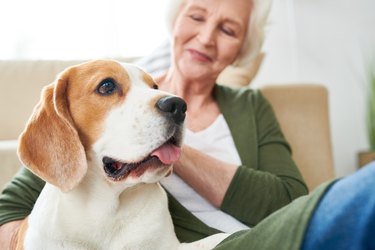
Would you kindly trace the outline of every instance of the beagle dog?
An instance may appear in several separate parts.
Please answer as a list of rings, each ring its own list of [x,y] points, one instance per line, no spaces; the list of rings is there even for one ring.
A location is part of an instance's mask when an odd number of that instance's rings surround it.
[[[186,105],[182,99],[159,90],[151,77],[136,66],[108,60],[96,60],[71,67],[62,72],[54,82],[43,89],[41,98],[19,139],[18,153],[23,163],[34,173],[47,182],[30,215],[23,222],[18,235],[18,249],[173,249],[211,249],[225,238],[227,234],[219,234],[191,243],[180,243],[175,234],[167,203],[167,195],[158,182],[172,172],[172,164],[180,158]]]

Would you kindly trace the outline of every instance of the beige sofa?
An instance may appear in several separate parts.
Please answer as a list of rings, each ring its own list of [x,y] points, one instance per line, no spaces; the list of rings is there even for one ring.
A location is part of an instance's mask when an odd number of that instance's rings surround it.
[[[328,113],[328,92],[322,85],[312,84],[283,84],[281,85],[268,86],[261,88],[264,94],[270,101],[274,108],[283,130],[293,149],[293,156],[301,170],[310,189],[314,188],[319,184],[334,177]],[[17,139],[40,96],[41,88],[53,81],[57,74],[68,66],[78,63],[78,61],[0,61],[0,185],[0,189],[14,175],[21,165],[16,155]]]

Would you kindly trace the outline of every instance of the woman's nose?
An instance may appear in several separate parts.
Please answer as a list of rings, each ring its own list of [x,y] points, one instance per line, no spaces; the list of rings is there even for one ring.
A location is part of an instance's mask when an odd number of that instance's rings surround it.
[[[215,28],[212,24],[206,23],[205,25],[201,26],[201,28],[198,35],[198,40],[204,45],[214,45],[215,43]]]

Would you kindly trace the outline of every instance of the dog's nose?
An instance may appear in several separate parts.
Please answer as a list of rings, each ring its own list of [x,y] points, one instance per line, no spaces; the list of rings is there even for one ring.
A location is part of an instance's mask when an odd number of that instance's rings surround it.
[[[179,124],[183,122],[185,118],[185,113],[187,109],[187,106],[184,100],[178,97],[171,96],[167,96],[162,98],[157,101],[156,106],[159,110],[163,112],[166,116],[170,117],[175,123]]]

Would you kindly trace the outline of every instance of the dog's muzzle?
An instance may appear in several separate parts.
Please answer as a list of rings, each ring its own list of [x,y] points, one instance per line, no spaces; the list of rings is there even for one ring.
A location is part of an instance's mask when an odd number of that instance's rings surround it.
[[[184,100],[178,97],[168,96],[160,99],[155,104],[156,108],[168,121],[166,141],[160,143],[160,145],[149,153],[150,154],[140,161],[136,162],[123,162],[109,157],[105,157],[102,159],[105,172],[110,179],[114,181],[121,181],[130,175],[135,176],[141,176],[145,171],[162,167],[169,167],[178,160],[181,154],[181,146],[183,130],[183,122],[185,119],[187,106]]]

